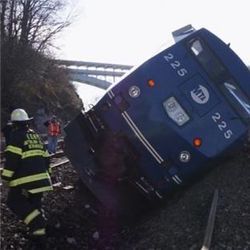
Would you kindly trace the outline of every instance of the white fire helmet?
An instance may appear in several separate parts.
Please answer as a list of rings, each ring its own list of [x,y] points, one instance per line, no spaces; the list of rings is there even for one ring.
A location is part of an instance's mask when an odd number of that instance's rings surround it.
[[[29,118],[28,115],[24,109],[16,109],[12,111],[11,116],[11,120],[12,122],[19,121],[28,121],[33,119],[34,118]]]

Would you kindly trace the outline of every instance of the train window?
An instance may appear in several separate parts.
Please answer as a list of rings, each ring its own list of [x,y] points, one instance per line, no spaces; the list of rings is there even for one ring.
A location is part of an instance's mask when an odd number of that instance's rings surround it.
[[[226,97],[227,99],[236,110],[243,119],[246,119],[247,122],[250,122],[250,101],[248,97],[245,94],[239,87],[233,79],[229,79],[229,80],[223,82],[223,84],[220,84],[220,88],[223,93]]]
[[[191,48],[191,49],[196,56],[198,56],[203,50],[202,46],[199,40],[195,40],[192,45]]]
[[[192,53],[196,59],[201,65],[204,70],[208,75],[216,84],[224,95],[228,101],[234,108],[241,117],[249,123],[250,117],[250,101],[248,97],[242,91],[237,84],[231,77],[229,73],[224,66],[215,55],[212,51],[201,38],[196,38],[189,41],[189,47]]]
[[[211,50],[204,42],[204,41],[199,38],[198,38],[190,40],[189,42],[189,46],[196,59],[207,73],[211,79],[212,79],[216,82],[220,82],[225,76],[226,72],[227,73],[225,68],[222,64],[216,57]]]

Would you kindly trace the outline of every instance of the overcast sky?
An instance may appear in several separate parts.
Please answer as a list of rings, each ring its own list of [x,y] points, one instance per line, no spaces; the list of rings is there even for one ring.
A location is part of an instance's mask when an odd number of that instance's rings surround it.
[[[173,44],[171,32],[188,24],[192,24],[197,29],[204,27],[208,29],[214,33],[227,43],[231,42],[231,47],[243,60],[246,64],[250,64],[250,14],[247,0],[207,0],[205,1],[199,0],[105,0],[70,0],[78,11],[78,17],[71,27],[64,32],[57,41],[60,51],[56,54],[62,59],[114,63],[133,65],[140,63],[158,51]]]

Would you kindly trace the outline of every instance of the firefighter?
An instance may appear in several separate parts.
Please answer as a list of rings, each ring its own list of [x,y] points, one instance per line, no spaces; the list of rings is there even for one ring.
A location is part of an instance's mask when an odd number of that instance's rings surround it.
[[[11,211],[15,213],[27,226],[29,229],[31,239],[38,244],[43,244],[46,236],[46,223],[41,206],[41,201],[44,191],[52,191],[52,185],[49,173],[49,155],[45,149],[45,147],[38,134],[28,127],[31,119],[33,118],[29,118],[25,110],[21,109],[16,109],[11,113],[12,129],[9,142],[5,151],[6,162],[2,174],[2,178],[8,183],[9,189],[7,204]]]
[[[48,127],[48,150],[50,154],[52,154],[56,153],[57,146],[58,142],[58,138],[61,133],[61,129],[59,121],[57,120],[55,115],[54,114],[51,120],[44,123],[44,125]]]

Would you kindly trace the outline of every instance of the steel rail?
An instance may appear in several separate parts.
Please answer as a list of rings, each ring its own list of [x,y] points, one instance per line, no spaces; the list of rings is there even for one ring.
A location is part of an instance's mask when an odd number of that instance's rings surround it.
[[[215,222],[216,212],[217,205],[218,199],[218,192],[217,188],[214,192],[214,194],[211,206],[209,215],[206,229],[205,234],[204,240],[203,243],[201,250],[209,250],[210,248],[212,237]]]

